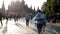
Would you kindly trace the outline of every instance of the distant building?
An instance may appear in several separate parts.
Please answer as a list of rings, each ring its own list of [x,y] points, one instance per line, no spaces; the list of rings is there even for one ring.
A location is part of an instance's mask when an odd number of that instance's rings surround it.
[[[4,2],[3,0],[2,8],[0,8],[0,14],[5,15],[5,7]]]
[[[28,8],[27,3],[26,5],[24,0],[20,1],[22,2],[18,1],[14,2],[13,0],[11,3],[12,4],[8,6],[8,12],[11,14],[16,15],[25,16],[27,14],[31,15],[32,13],[32,15],[36,13],[36,11],[30,8]]]

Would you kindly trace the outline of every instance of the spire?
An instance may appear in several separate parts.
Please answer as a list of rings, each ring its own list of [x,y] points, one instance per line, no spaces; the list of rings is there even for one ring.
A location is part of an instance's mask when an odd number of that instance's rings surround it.
[[[3,1],[2,8],[4,8],[5,10],[4,0]]]
[[[3,13],[5,10],[4,0],[3,0],[2,9]]]
[[[39,7],[36,9],[39,10]]]
[[[35,5],[34,7],[34,12],[35,10]]]
[[[27,4],[24,6],[28,7]]]
[[[32,9],[32,4],[30,8]]]
[[[23,4],[25,4],[25,1],[23,0],[20,2]]]

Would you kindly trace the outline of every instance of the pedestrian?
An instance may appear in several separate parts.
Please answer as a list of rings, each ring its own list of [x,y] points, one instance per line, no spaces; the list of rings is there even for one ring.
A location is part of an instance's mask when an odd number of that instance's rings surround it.
[[[30,17],[27,13],[25,16],[26,22],[26,26],[29,26],[29,23]]]
[[[35,21],[37,21],[37,24],[38,34],[40,34],[42,30],[42,27],[45,29],[46,23],[46,14],[39,10],[38,11],[35,17],[34,18]],[[43,26],[44,26],[45,27],[43,27]]]
[[[9,16],[7,12],[6,17],[6,27],[7,29],[8,20]]]
[[[0,12],[0,15],[1,27],[3,26],[2,19],[2,14]]]
[[[17,23],[18,21],[18,17],[16,17],[18,16],[14,17],[14,21]]]

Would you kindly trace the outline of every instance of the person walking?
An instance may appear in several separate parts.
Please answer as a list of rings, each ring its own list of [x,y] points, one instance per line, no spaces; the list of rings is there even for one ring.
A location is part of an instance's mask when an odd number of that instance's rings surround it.
[[[26,26],[29,26],[29,23],[30,17],[27,13],[25,16],[26,22]]]
[[[2,14],[0,12],[0,15],[1,27],[3,26],[2,19]]]
[[[42,30],[42,27],[45,29],[46,23],[46,14],[39,10],[38,11],[35,17],[34,18],[35,21],[37,21],[37,24],[38,34],[40,34]],[[43,26],[44,26],[45,27],[43,27]]]

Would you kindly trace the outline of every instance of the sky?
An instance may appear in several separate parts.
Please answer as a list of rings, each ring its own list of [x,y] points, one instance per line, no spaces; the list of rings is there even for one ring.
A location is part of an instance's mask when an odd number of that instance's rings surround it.
[[[28,5],[28,7],[31,7],[31,5],[33,10],[34,6],[37,11],[37,9],[38,5],[40,10],[44,2],[48,1],[46,0],[24,0],[26,2],[24,3]],[[6,11],[8,9],[8,5],[12,2],[10,1],[17,1],[15,0],[4,0],[5,7]],[[2,6],[3,0],[0,0],[0,9]],[[23,0],[21,0],[19,0],[21,1]]]

